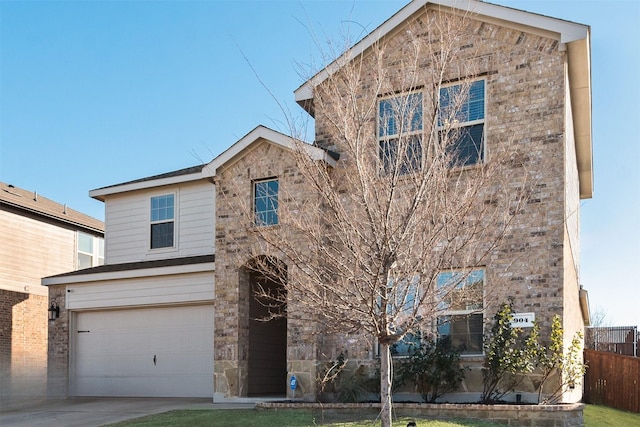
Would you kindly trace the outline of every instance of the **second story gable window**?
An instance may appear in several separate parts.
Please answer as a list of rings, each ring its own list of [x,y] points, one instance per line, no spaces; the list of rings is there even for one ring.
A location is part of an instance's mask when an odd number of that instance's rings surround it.
[[[255,226],[264,226],[277,225],[279,220],[278,215],[278,203],[279,183],[277,179],[268,179],[254,182],[254,204]]]
[[[463,167],[482,163],[484,159],[485,85],[485,80],[478,80],[470,83],[463,83],[442,87],[439,96],[438,128],[440,141],[446,144],[447,153],[451,156],[451,165]]]
[[[175,199],[175,194],[169,194],[151,198],[150,215],[150,249],[174,247]]]
[[[378,100],[378,129],[379,153],[383,174],[389,174],[394,173],[402,175],[414,172],[420,168],[422,161],[423,100],[422,92],[416,92],[408,94]]]

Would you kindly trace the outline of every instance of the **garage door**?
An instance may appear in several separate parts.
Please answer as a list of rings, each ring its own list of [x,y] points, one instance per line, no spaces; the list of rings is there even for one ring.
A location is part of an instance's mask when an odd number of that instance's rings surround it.
[[[212,305],[156,308],[81,312],[76,314],[75,349],[72,364],[73,368],[72,385],[73,394],[80,396],[175,397],[213,397],[213,360],[214,310]]]

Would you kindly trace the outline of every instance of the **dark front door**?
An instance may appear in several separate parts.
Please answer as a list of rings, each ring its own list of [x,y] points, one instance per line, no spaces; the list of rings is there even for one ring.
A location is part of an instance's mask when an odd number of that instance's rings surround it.
[[[259,278],[251,281],[251,290],[249,310],[250,319],[249,324],[248,396],[252,397],[263,396],[282,396],[286,395],[287,379],[286,357],[287,335],[287,322],[286,317],[282,317],[266,320],[269,316],[269,311],[274,309],[269,301],[261,300],[256,297],[256,290],[259,283],[270,292],[275,293],[282,289],[280,284]]]

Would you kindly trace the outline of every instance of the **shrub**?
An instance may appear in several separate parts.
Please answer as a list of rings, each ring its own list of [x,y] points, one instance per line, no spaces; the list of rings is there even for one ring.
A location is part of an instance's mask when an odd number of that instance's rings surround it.
[[[406,363],[401,366],[402,379],[413,381],[424,402],[433,403],[445,394],[457,390],[464,376],[464,369],[460,365],[460,352],[452,346],[449,336],[436,341],[430,340],[424,341],[421,346],[415,349]]]
[[[581,359],[581,349],[582,335],[579,331],[575,334],[570,345],[567,349],[566,353],[564,352],[563,339],[564,332],[561,323],[560,316],[556,315],[553,319],[549,347],[539,345],[536,352],[537,366],[542,372],[542,377],[538,389],[538,403],[542,404],[555,403],[559,400],[563,392],[567,386],[572,386],[582,378],[586,371],[586,366]],[[546,398],[542,399],[543,386],[554,371],[559,373],[560,380],[557,386]]]
[[[536,345],[537,339],[523,341],[520,336],[522,330],[518,328],[512,328],[511,321],[513,310],[512,301],[502,305],[494,317],[494,322],[490,334],[485,340],[485,350],[486,358],[482,369],[483,381],[483,391],[481,397],[481,403],[495,403],[499,401],[522,381],[524,374],[531,372],[534,366],[536,351],[531,347]]]

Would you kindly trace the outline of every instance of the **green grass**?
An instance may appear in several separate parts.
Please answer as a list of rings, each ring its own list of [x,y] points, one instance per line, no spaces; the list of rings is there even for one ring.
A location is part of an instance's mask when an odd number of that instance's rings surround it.
[[[584,415],[585,427],[640,427],[640,414],[636,413],[628,412],[602,406],[592,405],[585,405]]]
[[[332,427],[372,427],[380,425],[372,416],[368,418],[364,417],[355,418],[332,416],[327,415],[323,418],[319,414],[304,410],[283,410],[279,411],[243,409],[217,410],[207,410],[186,410],[172,411],[161,414],[139,418],[110,425],[112,427],[153,427],[157,426],[168,427],[197,426],[223,427],[311,427],[315,426]],[[585,427],[640,427],[640,414],[622,411],[602,406],[586,405],[584,412]],[[405,427],[409,421],[416,420],[419,427],[498,427],[498,424],[480,421],[464,421],[460,420],[444,421],[429,420],[416,418],[401,418],[393,422],[393,427]]]
[[[323,421],[322,416],[303,410],[289,410],[279,411],[244,409],[236,409],[224,410],[180,410],[139,418],[110,425],[110,427],[150,427],[154,426],[171,427],[194,426],[229,427],[310,427],[314,426],[333,427],[372,427],[380,425],[373,417],[367,418],[330,417],[326,416]],[[405,427],[409,421],[415,420],[419,427],[498,427],[498,424],[479,421],[447,421],[425,420],[403,417],[393,422],[393,427]]]

